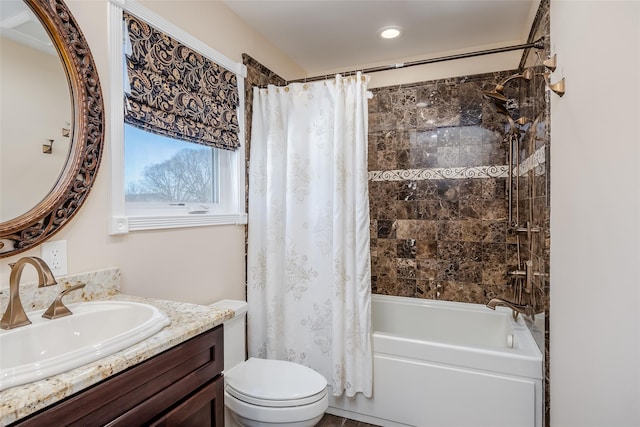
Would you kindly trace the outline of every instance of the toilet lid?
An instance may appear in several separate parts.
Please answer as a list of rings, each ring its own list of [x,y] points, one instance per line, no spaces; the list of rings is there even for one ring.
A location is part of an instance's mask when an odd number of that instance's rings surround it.
[[[265,406],[292,406],[312,403],[322,398],[326,393],[327,381],[322,375],[307,367],[291,362],[286,361],[251,358],[224,373],[227,392],[237,398],[250,403]]]

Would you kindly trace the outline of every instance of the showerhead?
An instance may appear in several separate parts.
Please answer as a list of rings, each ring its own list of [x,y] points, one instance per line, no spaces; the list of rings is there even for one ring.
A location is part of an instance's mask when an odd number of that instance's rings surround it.
[[[497,105],[502,105],[507,103],[508,99],[504,94],[503,91],[506,83],[512,80],[521,78],[529,82],[535,75],[535,71],[531,68],[526,68],[522,73],[514,74],[504,79],[497,84],[494,90],[490,91],[483,91],[484,95],[496,101]],[[506,114],[506,109],[503,105],[503,109]]]
[[[503,92],[505,85],[510,81],[516,79],[521,78],[527,81],[531,80],[535,74],[534,70],[531,68],[527,68],[521,73],[514,74],[509,76],[505,78],[497,84],[492,94],[497,92],[500,96],[504,97]],[[484,93],[491,97],[488,91]],[[505,100],[506,102],[506,97]]]
[[[507,98],[501,93],[496,89],[492,90],[494,91],[483,91],[483,94],[488,97],[492,99],[501,103],[505,103],[507,102]]]

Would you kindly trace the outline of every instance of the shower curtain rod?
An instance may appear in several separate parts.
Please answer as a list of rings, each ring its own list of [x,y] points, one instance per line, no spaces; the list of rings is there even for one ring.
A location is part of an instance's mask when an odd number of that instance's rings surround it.
[[[350,75],[359,71],[364,74],[405,68],[409,67],[447,61],[467,58],[511,51],[516,50],[532,48],[539,49],[544,49],[544,37],[532,42],[523,44],[491,49],[477,51],[451,55],[390,65],[374,67],[360,70],[355,70],[337,73],[343,75]],[[326,74],[321,76],[317,76],[287,81],[287,83],[307,82],[325,80],[331,76]]]

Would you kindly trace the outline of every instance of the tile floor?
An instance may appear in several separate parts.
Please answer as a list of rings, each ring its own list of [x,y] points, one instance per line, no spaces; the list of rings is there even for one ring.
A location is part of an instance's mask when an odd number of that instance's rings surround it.
[[[329,414],[325,414],[324,416],[316,427],[379,427],[375,425],[343,418]]]

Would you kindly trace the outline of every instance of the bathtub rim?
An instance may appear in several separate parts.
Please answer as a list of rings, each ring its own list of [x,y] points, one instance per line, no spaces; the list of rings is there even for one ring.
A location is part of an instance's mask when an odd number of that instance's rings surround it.
[[[371,294],[371,302],[378,301],[387,301],[416,306],[440,308],[441,307],[448,307],[457,310],[471,311],[485,313],[499,313],[508,315],[514,326],[523,327],[529,329],[522,315],[513,320],[512,311],[509,307],[499,306],[492,310],[484,304],[465,302],[417,298],[401,296],[378,294]]]
[[[405,304],[421,306],[448,307],[455,309],[493,313],[505,313],[511,316],[512,310],[507,307],[501,306],[496,307],[495,311],[490,309],[484,304],[465,302],[431,299],[379,294],[372,294],[371,297],[372,302],[380,300],[384,301],[387,300]],[[521,316],[518,316],[518,319],[513,323],[527,327]]]
[[[468,345],[435,341],[427,341],[409,337],[405,337],[386,332],[371,330],[374,355],[378,354],[404,358],[408,360],[436,362],[452,366],[463,367],[482,370],[490,372],[536,379],[543,379],[544,357],[525,321],[519,316],[517,320],[513,319],[510,308],[498,307],[495,312],[482,304],[413,298],[407,297],[373,294],[372,302],[377,301],[382,303],[389,302],[425,307],[443,308],[501,315],[506,317],[511,324],[515,343],[514,348],[477,345]],[[473,355],[477,359],[471,362],[469,355]]]

